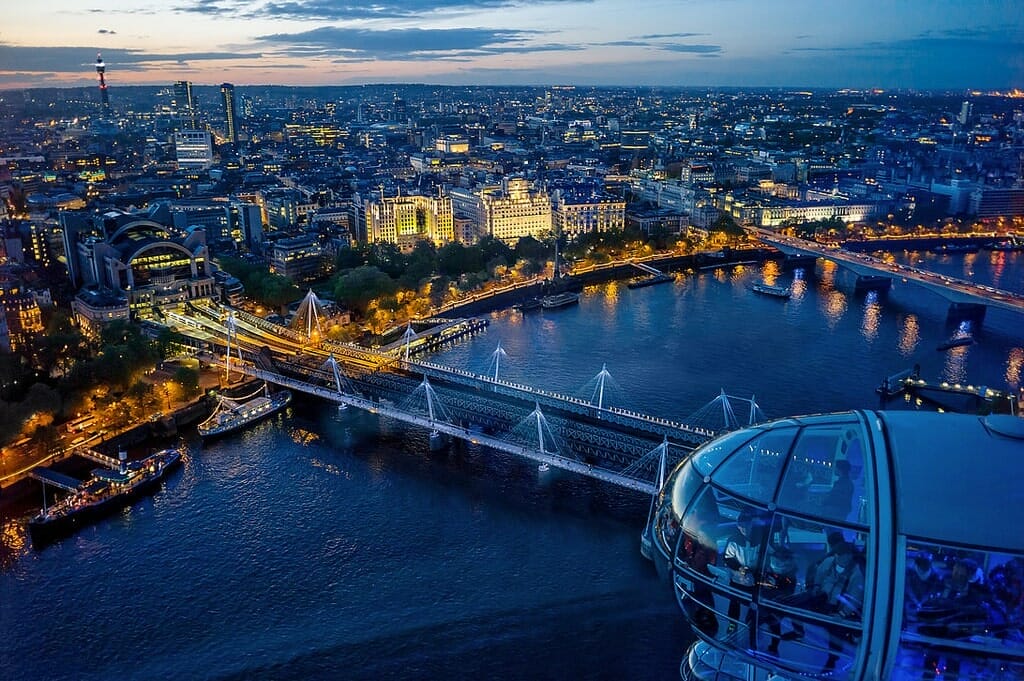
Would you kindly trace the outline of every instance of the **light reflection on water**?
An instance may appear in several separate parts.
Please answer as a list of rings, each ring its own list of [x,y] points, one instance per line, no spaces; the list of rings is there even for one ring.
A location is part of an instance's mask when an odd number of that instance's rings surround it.
[[[1005,376],[1008,386],[1015,388],[1021,388],[1022,365],[1024,367],[1024,348],[1016,347],[1011,349],[1006,362],[1006,369]]]
[[[909,314],[904,317],[900,326],[898,347],[901,355],[905,357],[911,356],[917,348],[920,341],[920,329],[917,317],[913,314]]]
[[[878,300],[878,293],[875,291],[869,291],[865,298],[863,309],[863,315],[861,327],[862,334],[867,341],[871,342],[875,340],[878,335],[881,316],[881,306]]]

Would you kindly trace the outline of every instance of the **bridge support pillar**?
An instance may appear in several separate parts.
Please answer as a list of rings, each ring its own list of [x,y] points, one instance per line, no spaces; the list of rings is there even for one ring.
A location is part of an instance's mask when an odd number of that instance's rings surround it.
[[[976,327],[980,327],[984,319],[987,309],[986,305],[975,303],[952,302],[950,305],[947,315],[947,322],[954,324],[958,324],[965,321],[969,321]]]
[[[870,275],[858,275],[855,284],[855,292],[859,293],[869,291],[888,292],[892,285],[892,279],[886,276]]]
[[[782,269],[785,271],[791,271],[802,267],[806,271],[814,272],[817,260],[817,256],[811,255],[787,254],[782,262]]]

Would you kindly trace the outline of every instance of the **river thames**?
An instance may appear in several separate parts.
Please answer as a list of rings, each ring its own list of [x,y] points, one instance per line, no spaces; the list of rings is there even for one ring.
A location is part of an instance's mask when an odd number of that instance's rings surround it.
[[[297,398],[288,412],[243,433],[203,445],[192,435],[177,441],[185,452],[184,465],[155,496],[38,552],[30,546],[19,518],[4,518],[0,575],[0,665],[11,679],[553,678],[675,679],[691,637],[668,587],[641,556],[638,543],[650,499],[603,484],[536,467],[471,445],[453,445],[446,452],[429,453],[425,435],[363,413]],[[487,331],[432,356],[430,361],[487,374],[498,341],[504,350],[500,377],[589,399],[603,364],[614,378],[605,390],[605,403],[675,419],[685,418],[720,393],[755,398],[769,417],[879,406],[874,390],[884,376],[919,364],[922,378],[1020,391],[1024,369],[1024,318],[992,310],[970,346],[937,351],[956,329],[947,324],[945,301],[899,280],[887,296],[853,294],[853,281],[830,265],[813,272],[781,272],[775,262],[680,276],[676,283],[631,290],[619,282],[586,289],[578,307],[525,313],[494,312]],[[1018,292],[1024,290],[1024,253],[982,253],[965,255],[899,254],[896,260]],[[748,288],[759,280],[793,287],[789,300],[758,295]],[[918,408],[900,400],[890,408]]]

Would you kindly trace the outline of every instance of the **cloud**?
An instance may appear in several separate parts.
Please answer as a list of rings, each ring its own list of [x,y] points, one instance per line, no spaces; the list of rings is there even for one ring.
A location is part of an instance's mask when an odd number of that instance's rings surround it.
[[[642,40],[654,40],[670,38],[683,38],[707,36],[711,34],[705,33],[700,33],[685,32],[681,33],[651,34],[637,36],[637,39]]]
[[[538,31],[479,28],[425,29],[414,28],[381,30],[361,28],[323,27],[299,33],[282,33],[259,36],[255,40],[265,44],[277,54],[289,56],[316,57],[330,57],[338,61],[375,59],[392,60],[457,59],[487,55],[580,50],[583,46],[563,44],[528,44],[528,41],[544,33]]]
[[[55,72],[0,72],[0,84],[13,83],[20,85],[27,81],[44,84],[48,81],[58,82],[59,74]]]
[[[88,71],[94,66],[96,55],[95,47],[50,47],[16,46],[0,43],[0,63],[13,70],[36,73],[45,72],[61,72]],[[109,71],[123,70],[139,71],[148,69],[159,63],[182,64],[188,62],[245,59],[258,59],[263,55],[258,52],[198,52],[175,54],[149,53],[133,49],[104,48],[102,53]]]
[[[795,47],[785,51],[784,54],[812,53],[841,54],[862,58],[893,59],[909,59],[920,58],[925,59],[971,61],[983,54],[987,57],[1000,60],[1024,53],[1024,37],[996,37],[989,39],[976,39],[972,37],[916,37],[885,42],[881,41],[871,41],[853,45]],[[980,65],[984,62],[979,62],[979,70],[983,70]]]
[[[223,15],[327,22],[378,19],[397,19],[456,14],[529,5],[589,2],[593,0],[383,0],[365,3],[348,0],[225,0],[192,0],[175,8],[175,11],[208,15]]]
[[[722,47],[718,45],[690,44],[667,44],[665,45],[659,45],[660,49],[673,52],[686,53],[691,53],[703,55],[707,55],[718,54],[722,52]]]
[[[598,46],[627,47],[641,47],[680,53],[690,53],[702,55],[720,54],[722,50],[721,45],[664,42],[669,39],[706,36],[711,35],[704,33],[668,33],[664,34],[647,34],[627,39],[592,44]]]

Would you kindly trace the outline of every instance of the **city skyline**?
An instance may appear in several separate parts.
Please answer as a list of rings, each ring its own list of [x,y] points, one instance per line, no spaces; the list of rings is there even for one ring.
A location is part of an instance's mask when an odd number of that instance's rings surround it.
[[[95,53],[102,52],[110,86],[164,84],[182,79],[210,86],[227,80],[237,84],[350,85],[391,82],[422,82],[453,85],[539,85],[543,84],[705,86],[779,86],[944,89],[1007,89],[1024,86],[1024,21],[1014,1],[962,3],[915,0],[895,6],[873,0],[854,5],[814,2],[646,2],[641,9],[623,0],[525,0],[390,0],[364,7],[342,0],[261,0],[257,2],[184,0],[170,7],[136,1],[113,8],[83,7],[65,0],[46,0],[21,8],[0,33],[0,89],[89,85],[96,82]]]

